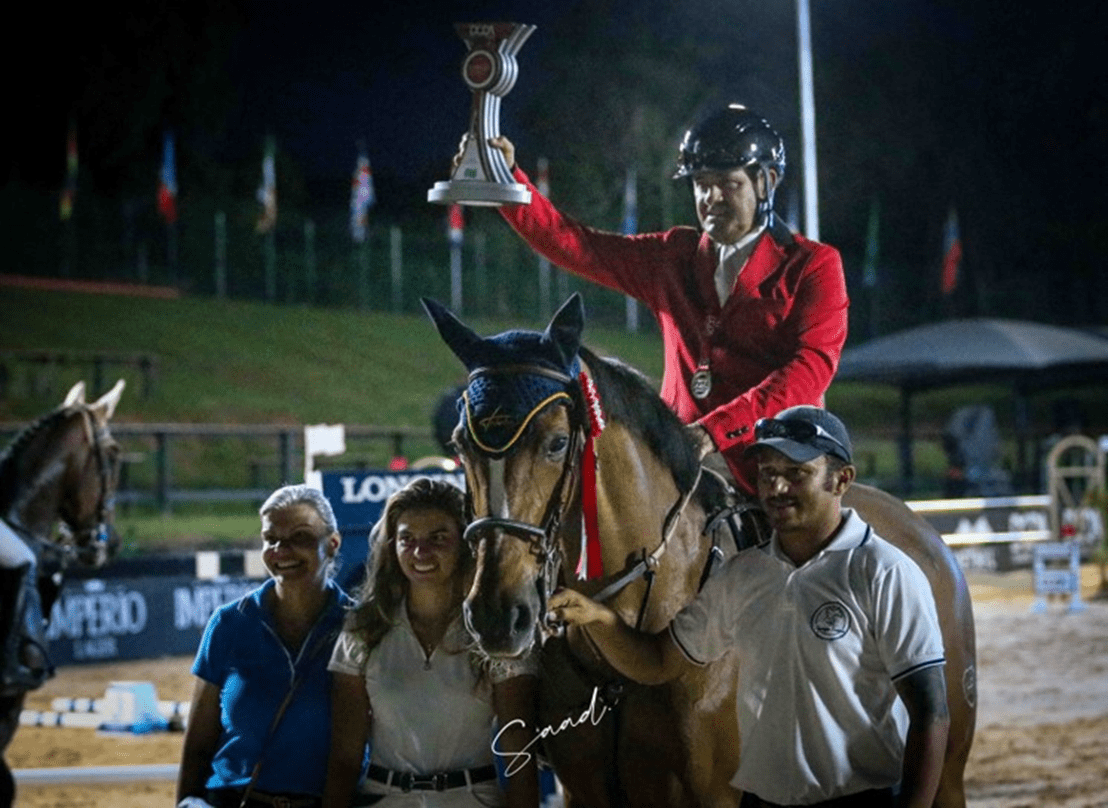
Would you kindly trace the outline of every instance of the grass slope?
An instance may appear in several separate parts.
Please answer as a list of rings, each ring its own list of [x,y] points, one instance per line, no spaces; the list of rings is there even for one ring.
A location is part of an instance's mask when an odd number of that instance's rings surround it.
[[[159,358],[159,374],[152,397],[143,400],[138,372],[123,372],[130,385],[116,417],[129,422],[252,423],[300,424],[322,422],[427,427],[431,408],[443,390],[465,378],[462,366],[440,339],[427,316],[320,309],[198,298],[167,300],[107,295],[0,289],[0,345],[6,349],[62,349],[152,353]],[[602,329],[588,329],[585,341],[601,353],[617,355],[656,379],[661,373],[661,347],[657,336],[633,336]],[[0,421],[28,420],[55,406],[66,388],[81,377],[80,370],[67,369],[47,395],[30,394],[21,369],[13,368],[10,396],[0,399]],[[469,324],[480,333],[494,333],[514,327],[539,328],[545,323],[475,321]]]

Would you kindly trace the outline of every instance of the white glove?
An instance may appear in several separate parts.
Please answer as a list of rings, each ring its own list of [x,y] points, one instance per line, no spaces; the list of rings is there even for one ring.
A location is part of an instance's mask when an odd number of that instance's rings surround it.
[[[184,798],[178,803],[177,808],[215,808],[203,798],[193,796],[189,796]]]

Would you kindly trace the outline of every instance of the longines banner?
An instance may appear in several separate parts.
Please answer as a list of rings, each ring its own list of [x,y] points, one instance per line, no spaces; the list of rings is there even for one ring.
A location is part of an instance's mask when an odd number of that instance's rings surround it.
[[[215,609],[256,588],[261,582],[244,578],[209,580],[175,576],[67,581],[51,610],[48,631],[51,658],[55,665],[155,658],[161,655],[194,655],[208,620]]]
[[[359,581],[368,552],[368,536],[381,514],[388,497],[414,479],[420,477],[447,480],[464,489],[464,474],[461,470],[450,472],[434,469],[398,472],[383,470],[344,471],[327,471],[322,474],[323,490],[334,510],[343,538],[339,556],[341,564],[337,575],[339,583],[349,590]]]

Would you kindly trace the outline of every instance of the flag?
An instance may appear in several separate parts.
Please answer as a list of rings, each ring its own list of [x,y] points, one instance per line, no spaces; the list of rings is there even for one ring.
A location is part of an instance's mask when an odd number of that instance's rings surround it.
[[[625,179],[624,200],[624,214],[620,231],[625,235],[633,235],[638,232],[637,215],[637,173],[635,168],[628,167]]]
[[[368,211],[375,203],[375,193],[369,159],[362,150],[358,157],[352,183],[351,208],[351,232],[353,240],[358,243],[363,243],[366,239],[368,215]]]
[[[879,227],[880,205],[878,197],[874,197],[871,202],[867,230],[867,236],[863,267],[863,286],[871,288],[877,285],[877,265],[879,250]]]
[[[464,222],[462,210],[460,205],[455,203],[450,206],[448,212],[448,218],[449,238],[451,245],[457,246],[462,244],[464,232]]]
[[[941,277],[941,291],[944,296],[952,294],[959,282],[959,272],[962,255],[962,247],[956,210],[951,206],[944,228],[943,247],[943,259]]]
[[[262,183],[257,192],[257,199],[263,206],[262,213],[256,225],[256,233],[266,233],[271,231],[275,226],[277,215],[276,182],[275,175],[275,145],[272,138],[267,138],[265,146],[265,152],[263,160],[263,178]]]
[[[157,195],[157,209],[167,224],[173,224],[177,218],[176,198],[178,189],[176,179],[173,135],[167,131],[163,138],[163,158]]]
[[[66,221],[71,217],[73,209],[77,187],[78,163],[77,138],[75,125],[71,123],[68,130],[66,152],[66,173],[65,182],[59,199],[59,213],[61,221]]]

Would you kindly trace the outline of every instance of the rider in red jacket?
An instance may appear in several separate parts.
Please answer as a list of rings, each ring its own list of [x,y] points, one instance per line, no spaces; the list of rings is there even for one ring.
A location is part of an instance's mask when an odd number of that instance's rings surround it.
[[[691,425],[705,452],[719,450],[741,489],[754,493],[754,469],[742,451],[753,442],[754,422],[798,404],[823,406],[823,396],[834,375],[846,337],[848,300],[841,258],[836,249],[793,233],[773,215],[773,195],[786,167],[783,141],[764,119],[744,107],[732,105],[717,111],[684,134],[675,179],[690,177],[701,231],[686,226],[631,237],[590,228],[557,211],[515,164],[514,146],[505,138],[494,138],[490,144],[502,150],[518,181],[529,185],[532,204],[501,206],[501,214],[532,248],[566,270],[641,300],[654,314],[661,328],[665,357],[661,396],[683,422]]]

